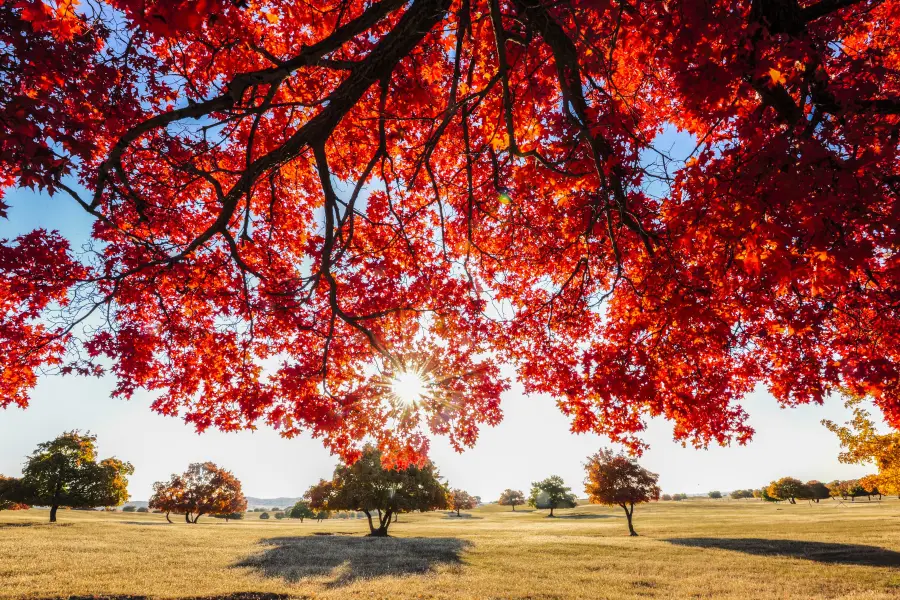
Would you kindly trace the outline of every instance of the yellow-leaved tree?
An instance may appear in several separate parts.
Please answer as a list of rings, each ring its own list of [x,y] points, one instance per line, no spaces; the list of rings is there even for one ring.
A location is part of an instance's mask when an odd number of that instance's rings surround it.
[[[868,410],[863,405],[864,397],[848,395],[845,405],[853,411],[853,419],[841,427],[828,419],[821,423],[838,436],[843,450],[839,455],[840,462],[851,464],[873,464],[877,467],[878,473],[861,478],[860,484],[868,490],[878,490],[881,494],[900,495],[900,432],[879,433]]]

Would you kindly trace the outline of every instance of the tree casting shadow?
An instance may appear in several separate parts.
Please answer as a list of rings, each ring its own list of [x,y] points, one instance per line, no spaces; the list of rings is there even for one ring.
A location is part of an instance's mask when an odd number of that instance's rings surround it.
[[[428,573],[441,565],[458,566],[462,564],[461,554],[471,545],[468,541],[455,538],[385,538],[330,536],[273,537],[261,543],[267,548],[260,554],[248,557],[235,566],[255,569],[265,576],[281,578],[289,582],[296,582],[305,578],[329,575],[332,579],[325,584],[329,588],[347,585],[358,579],[363,579]]]
[[[900,567],[900,553],[874,546],[791,540],[751,538],[676,538],[665,540],[673,544],[690,547],[713,548],[742,552],[762,556],[783,556],[804,559],[823,563],[885,567]]]

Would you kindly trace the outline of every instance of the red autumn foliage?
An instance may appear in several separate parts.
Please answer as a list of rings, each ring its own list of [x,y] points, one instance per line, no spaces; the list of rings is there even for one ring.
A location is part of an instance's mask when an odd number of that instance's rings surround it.
[[[242,492],[241,482],[230,472],[210,462],[191,464],[182,475],[173,475],[168,482],[161,481],[154,484],[154,492],[149,502],[149,508],[165,512],[168,521],[170,512],[184,513],[186,522],[195,524],[202,515],[230,515],[244,512],[247,508],[247,501]]]
[[[143,388],[159,394],[153,408],[204,428],[241,429],[265,422],[291,436],[308,429],[346,458],[354,458],[369,434],[399,463],[422,458],[428,430],[448,436],[459,449],[473,444],[480,426],[500,421],[499,396],[508,387],[497,364],[513,364],[527,391],[553,394],[577,431],[596,431],[639,450],[646,417],[659,414],[675,423],[675,438],[703,446],[752,436],[739,399],[762,384],[785,406],[819,401],[839,386],[873,398],[893,426],[900,426],[900,172],[900,0],[686,0],[681,2],[610,0],[334,0],[239,2],[228,0],[111,0],[107,3],[25,0],[0,4],[0,182],[42,188],[78,203],[95,218],[93,253],[73,253],[58,235],[41,230],[0,246],[0,403],[24,406],[40,367],[92,373],[109,362],[121,397]],[[414,403],[396,402],[386,390],[393,374],[408,368],[424,374],[426,393]],[[698,148],[684,162],[669,155],[658,134],[668,125],[692,135]],[[104,314],[97,329],[69,328],[90,312]]]

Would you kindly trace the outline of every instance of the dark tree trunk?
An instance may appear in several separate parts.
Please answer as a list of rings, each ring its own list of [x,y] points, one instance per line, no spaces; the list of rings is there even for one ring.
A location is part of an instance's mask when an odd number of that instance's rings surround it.
[[[168,510],[165,514],[165,516],[168,522],[171,523],[173,523],[172,522],[169,516],[169,512]]]
[[[550,512],[549,517],[554,517],[554,507],[551,506],[550,508]]]
[[[516,505],[514,502],[512,505],[512,509],[515,513],[516,507],[515,509]]]
[[[457,507],[457,516],[459,517],[461,516],[460,511],[459,507],[458,509]]]
[[[629,508],[625,503],[620,505],[626,513],[628,527],[630,536],[635,537],[639,535],[634,531],[632,520],[634,508],[634,504],[632,503]]]
[[[191,520],[190,513],[186,512],[185,515],[185,519],[186,523],[190,524],[192,522]]]
[[[49,521],[49,522],[54,523],[57,521],[57,515],[58,505],[52,505],[50,510]]]
[[[192,523],[196,524],[201,516],[202,516],[202,513],[198,513],[193,519]]]
[[[388,537],[388,529],[392,521],[393,510],[388,509],[382,514],[379,508],[378,512],[379,514],[379,525],[377,529],[372,525],[371,517],[369,518],[370,530],[369,537]]]

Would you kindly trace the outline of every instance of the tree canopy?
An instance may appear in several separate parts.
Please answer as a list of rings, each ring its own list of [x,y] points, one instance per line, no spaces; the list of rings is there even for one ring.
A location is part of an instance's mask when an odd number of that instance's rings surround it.
[[[403,512],[427,511],[448,508],[448,492],[433,464],[428,462],[421,466],[410,464],[405,467],[387,468],[383,464],[381,451],[372,446],[366,446],[359,460],[349,465],[340,463],[335,469],[333,479],[329,481],[323,480],[309,489],[305,495],[311,508],[317,511],[316,519],[328,518],[327,511],[362,511],[367,517],[371,536],[387,536],[393,515]],[[378,520],[377,527],[373,522],[373,512]]]
[[[854,464],[873,464],[878,469],[877,473],[866,478],[866,483],[870,489],[876,488],[883,493],[900,496],[900,433],[896,432],[884,433],[878,432],[869,411],[863,406],[863,398],[859,396],[850,396],[844,404],[853,411],[853,419],[843,427],[829,420],[822,421],[828,429],[837,435],[841,443],[842,451],[839,455],[840,462]]]
[[[525,504],[526,500],[523,491],[517,490],[507,489],[502,492],[498,502],[499,505],[504,506],[511,506],[514,512],[517,505]]]
[[[18,488],[21,484],[20,479],[0,475],[0,510],[24,510],[30,507],[26,504],[12,499],[23,497]]]
[[[563,479],[559,476],[553,475],[541,481],[533,482],[531,491],[528,500],[529,505],[541,509],[550,508],[549,516],[553,518],[555,508],[574,508],[577,504],[576,499],[570,487],[565,486]]]
[[[466,491],[461,489],[451,489],[448,494],[448,504],[450,509],[456,511],[457,516],[461,516],[461,511],[474,508],[478,505],[478,501]]]
[[[167,519],[170,512],[184,514],[187,523],[196,523],[202,515],[228,515],[245,512],[247,505],[247,501],[242,491],[241,483],[231,472],[220,467],[211,462],[192,463],[182,475],[173,474],[169,481],[156,482],[153,487],[154,492],[149,501],[149,507],[165,512]]]
[[[119,506],[129,499],[127,477],[135,472],[132,465],[114,458],[108,458],[97,462],[95,446],[97,436],[73,431],[62,434],[52,441],[41,443],[26,461],[21,479],[6,478],[0,482],[0,501],[16,505],[50,506],[50,522],[55,522],[59,506],[75,508],[89,508]]]
[[[900,426],[900,254],[898,157],[900,104],[898,0],[704,0],[627,2],[562,0],[267,0],[251,3],[228,0],[33,0],[0,3],[0,186],[40,188],[83,209],[93,220],[90,244],[74,247],[60,233],[40,228],[0,244],[0,403],[25,407],[40,372],[114,374],[116,397],[154,391],[153,409],[205,428],[233,430],[267,423],[289,436],[310,430],[346,459],[358,457],[365,439],[374,439],[393,461],[421,460],[429,432],[446,435],[457,449],[474,444],[479,427],[500,421],[500,394],[509,386],[498,365],[512,364],[527,391],[553,395],[577,432],[593,431],[640,451],[646,418],[659,415],[673,421],[675,439],[701,446],[747,441],[753,433],[739,400],[761,383],[785,406],[819,402],[839,386],[871,396],[894,427]],[[413,371],[423,380],[413,401],[397,401],[390,382]],[[693,152],[669,152],[674,131],[686,136]],[[8,195],[0,201],[0,218],[17,211]]]
[[[785,500],[794,505],[797,499],[809,499],[813,498],[811,489],[800,480],[790,477],[784,477],[775,481],[771,482],[766,491],[768,497],[764,496],[764,499]]]
[[[585,490],[591,503],[622,507],[626,514],[630,536],[637,536],[632,523],[635,504],[643,503],[659,499],[661,491],[658,485],[658,476],[641,467],[635,460],[619,454],[615,454],[612,450],[604,449],[587,458],[586,466]]]
[[[310,502],[306,500],[299,500],[287,511],[287,515],[289,518],[298,519],[302,522],[307,518],[312,518],[316,515],[310,507]]]

